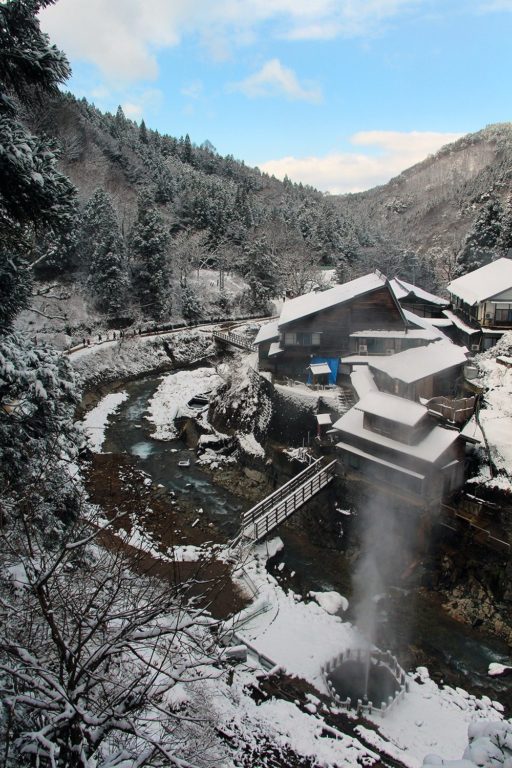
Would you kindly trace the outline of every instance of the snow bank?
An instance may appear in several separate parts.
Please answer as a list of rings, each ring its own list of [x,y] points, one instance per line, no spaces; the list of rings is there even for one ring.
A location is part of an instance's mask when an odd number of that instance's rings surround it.
[[[174,422],[180,416],[197,416],[197,411],[188,407],[187,403],[194,396],[217,389],[224,382],[212,367],[204,367],[196,369],[179,371],[166,376],[163,380],[149,403],[147,418],[155,424],[156,430],[151,436],[160,440],[170,440],[178,437]]]
[[[117,411],[122,403],[127,399],[128,395],[126,392],[117,392],[109,394],[102,398],[96,407],[89,411],[83,420],[83,424],[91,450],[96,453],[100,453],[105,437],[105,431],[109,417]]]
[[[265,452],[263,448],[252,433],[245,434],[241,434],[237,435],[238,442],[242,451],[247,454],[255,457],[264,458]]]
[[[88,347],[70,354],[69,358],[75,371],[79,385],[85,389],[101,382],[106,382],[143,375],[151,371],[160,371],[185,364],[189,365],[214,353],[214,346],[211,334],[194,330],[188,330],[172,333],[145,337],[135,336]]]
[[[412,768],[420,768],[425,758],[434,752],[444,754],[447,760],[458,760],[466,748],[468,726],[475,721],[487,720],[502,721],[502,716],[487,696],[479,699],[460,688],[440,687],[429,678],[428,671],[420,666],[415,675],[409,675],[409,692],[404,701],[382,719],[379,715],[373,715],[369,718],[377,725],[382,736],[400,749],[400,759]]]
[[[484,407],[480,409],[479,419],[489,444],[492,462],[500,474],[495,479],[486,478],[484,473],[477,479],[487,485],[511,491],[512,486],[512,368],[500,364],[496,359],[512,350],[512,331],[505,334],[495,347],[476,357],[475,361],[483,374],[482,382],[486,389],[484,397]]]
[[[512,768],[512,722],[499,722],[477,721],[470,724],[468,730],[468,744],[460,760],[445,760],[435,754],[428,755],[425,759],[423,766],[441,765],[450,768],[506,768]]]
[[[256,548],[254,558],[243,565],[245,573],[258,590],[259,607],[263,609],[251,616],[243,615],[240,624],[236,629],[238,637],[249,642],[257,651],[270,659],[289,673],[306,679],[323,692],[327,692],[321,672],[322,665],[342,650],[360,644],[361,639],[357,631],[337,617],[328,613],[315,602],[304,603],[299,596],[284,592],[277,582],[264,568],[268,556],[263,546]]]
[[[318,592],[310,591],[309,594],[320,606],[323,610],[332,615],[338,614],[340,611],[344,612],[348,609],[349,601],[345,597],[334,591]]]

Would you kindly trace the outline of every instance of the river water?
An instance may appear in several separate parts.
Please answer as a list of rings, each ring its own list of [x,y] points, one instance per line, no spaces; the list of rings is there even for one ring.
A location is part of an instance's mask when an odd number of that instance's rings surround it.
[[[454,686],[458,685],[475,694],[486,694],[506,705],[508,713],[512,711],[512,687],[507,678],[491,678],[486,674],[490,662],[511,664],[507,645],[499,639],[456,622],[444,613],[436,600],[415,592],[394,592],[384,601],[380,611],[379,644],[397,654],[406,669],[419,664],[427,666],[435,678]],[[138,465],[152,480],[204,510],[205,514],[229,540],[238,532],[240,515],[250,504],[213,483],[210,476],[195,464],[195,453],[186,446],[182,440],[160,441],[150,437],[155,427],[144,417],[147,407],[161,380],[161,376],[148,376],[125,386],[128,397],[110,418],[102,451],[129,454],[135,458]],[[271,562],[270,570],[283,585],[306,596],[310,590],[321,591],[335,590],[350,597],[352,566],[339,545],[333,542],[327,547],[317,545],[299,528],[285,526],[278,532],[285,545],[283,552]],[[190,467],[180,467],[179,462],[188,460]],[[340,535],[344,522],[340,517]],[[354,619],[349,610],[348,620]]]

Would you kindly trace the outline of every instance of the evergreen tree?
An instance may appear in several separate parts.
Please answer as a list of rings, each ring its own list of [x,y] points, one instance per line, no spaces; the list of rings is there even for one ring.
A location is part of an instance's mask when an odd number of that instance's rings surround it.
[[[184,139],[183,144],[181,157],[184,163],[192,164],[193,160],[192,146],[189,134],[187,133]]]
[[[498,255],[503,211],[500,201],[496,197],[491,197],[486,200],[479,214],[471,231],[467,237],[464,245],[458,257],[457,274],[462,275],[484,266],[492,261]]]
[[[50,348],[38,347],[12,330],[12,324],[19,311],[28,306],[31,290],[31,268],[35,255],[33,246],[42,231],[50,229],[55,234],[68,231],[76,211],[76,195],[71,183],[57,170],[55,153],[50,143],[31,134],[19,119],[20,108],[31,109],[33,91],[55,93],[58,85],[69,75],[69,68],[65,58],[40,30],[36,13],[50,2],[30,0],[11,0],[0,5],[0,431],[0,506],[15,510],[18,491],[28,502],[50,492],[55,506],[65,484],[58,468],[63,455],[72,456],[74,440],[73,416],[74,400],[69,362]],[[28,492],[28,487],[37,475],[39,483]],[[49,455],[53,458],[50,473]]]
[[[148,145],[148,134],[145,122],[142,118],[139,129],[139,141],[144,144]]]
[[[274,255],[266,237],[262,236],[247,245],[245,250],[243,270],[245,279],[249,286],[249,307],[256,311],[268,311],[270,299],[279,293],[280,288],[278,270]]]
[[[202,314],[201,307],[197,296],[189,284],[186,284],[181,287],[181,303],[182,307],[181,310],[183,318],[188,321],[195,322],[199,320]]]
[[[140,303],[144,315],[156,319],[160,319],[170,312],[171,306],[169,283],[169,271],[167,260],[169,245],[169,235],[161,216],[153,206],[151,198],[146,192],[140,196],[138,203],[138,214],[130,235],[130,250],[133,263],[133,286]]]
[[[82,221],[83,230],[82,243],[89,237],[88,247],[91,252],[88,280],[88,287],[96,307],[100,310],[111,315],[119,316],[126,305],[128,286],[127,266],[124,245],[114,209],[110,198],[103,190],[98,189],[87,204]]]

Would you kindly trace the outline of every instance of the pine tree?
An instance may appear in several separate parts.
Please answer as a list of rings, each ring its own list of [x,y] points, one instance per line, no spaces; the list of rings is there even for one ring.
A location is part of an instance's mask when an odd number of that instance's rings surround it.
[[[81,239],[83,244],[88,240],[87,247],[90,253],[89,273],[87,283],[95,305],[99,310],[118,317],[126,306],[128,286],[128,273],[124,246],[112,201],[103,190],[98,189],[89,201],[85,209],[82,221],[83,230]]]
[[[192,146],[189,134],[187,133],[184,139],[183,143],[181,159],[186,163],[192,164],[193,160]]]
[[[479,214],[471,231],[467,237],[464,245],[458,257],[458,263],[457,274],[462,275],[484,266],[492,261],[498,254],[503,212],[500,201],[496,198],[491,196],[485,202]]]
[[[249,286],[249,304],[251,309],[258,311],[267,311],[270,299],[279,293],[280,288],[278,269],[274,255],[265,236],[256,239],[246,247],[244,257],[244,277]]]
[[[139,141],[144,144],[148,145],[148,135],[146,125],[144,120],[142,119],[140,124],[139,131]]]
[[[42,231],[50,230],[55,234],[68,231],[76,211],[76,194],[69,180],[57,170],[55,154],[51,143],[30,133],[20,120],[21,106],[25,112],[31,108],[33,92],[54,93],[69,74],[69,68],[64,55],[49,43],[48,37],[40,31],[37,12],[49,4],[48,0],[11,0],[0,5],[0,464],[0,491],[3,503],[13,508],[18,490],[28,501],[27,487],[36,475],[39,479],[39,485],[31,491],[32,496],[53,495],[54,508],[59,497],[58,486],[63,486],[62,473],[57,469],[64,454],[72,456],[74,440],[73,415],[74,401],[72,378],[68,361],[50,348],[39,347],[11,330],[15,317],[29,303],[34,245]],[[51,475],[48,472],[50,455],[53,455]]]
[[[143,314],[154,319],[160,319],[170,312],[171,304],[169,284],[169,271],[167,260],[169,245],[169,235],[162,218],[153,205],[151,198],[146,192],[139,197],[138,208],[138,214],[130,236],[130,250],[133,263],[133,285],[141,306]]]

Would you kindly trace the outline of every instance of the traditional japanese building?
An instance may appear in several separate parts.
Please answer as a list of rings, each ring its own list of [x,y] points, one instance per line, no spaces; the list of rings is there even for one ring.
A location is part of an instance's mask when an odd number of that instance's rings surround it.
[[[397,277],[389,281],[390,285],[402,308],[422,317],[431,318],[443,318],[443,310],[448,308],[450,304],[449,300],[443,299]]]
[[[454,323],[458,340],[465,344],[471,352],[477,352],[490,348],[500,339],[504,331],[512,328],[512,259],[501,258],[450,282],[448,286],[453,310],[445,310],[443,314]]]
[[[352,354],[390,354],[415,346],[427,344],[439,338],[442,334],[431,327],[425,327],[420,318],[404,312],[387,278],[378,271],[319,293],[310,293],[284,302],[279,320],[263,325],[254,342],[258,346],[260,370],[273,372],[280,375],[304,379],[311,373],[311,365],[328,364],[331,371],[331,383],[335,383],[339,366],[345,356]]]
[[[336,447],[346,476],[382,491],[386,491],[394,497],[423,508],[437,504],[441,499],[462,485],[464,477],[465,443],[457,430],[443,428],[431,415],[426,406],[388,393],[373,390],[368,392],[358,403],[334,424]]]

